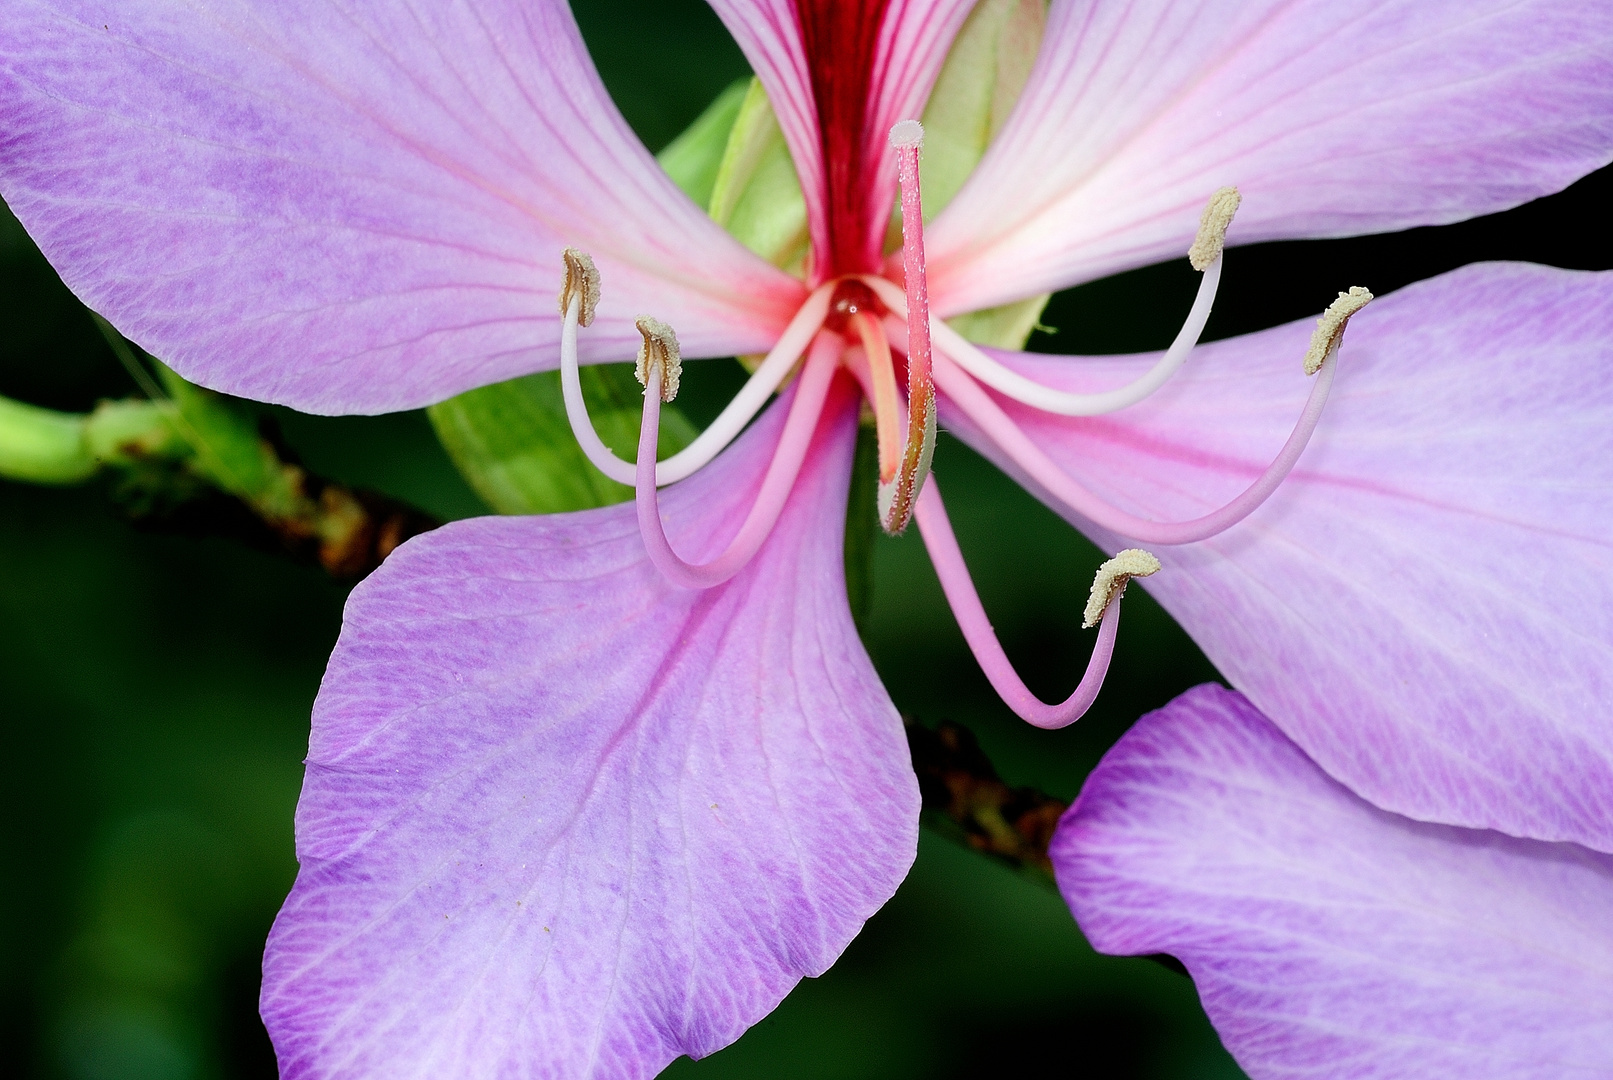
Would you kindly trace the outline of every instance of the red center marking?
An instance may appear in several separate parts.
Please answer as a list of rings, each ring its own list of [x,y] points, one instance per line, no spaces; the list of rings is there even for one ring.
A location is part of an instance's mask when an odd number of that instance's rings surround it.
[[[860,312],[878,319],[886,315],[886,310],[869,287],[860,280],[852,278],[839,281],[832,295],[824,325],[826,329],[845,335],[850,317]]]
[[[815,275],[820,282],[841,274],[874,272],[880,268],[882,223],[873,222],[873,181],[877,160],[873,156],[884,144],[884,132],[871,140],[867,136],[869,94],[879,36],[889,0],[796,0],[796,9],[818,112],[827,201],[828,231],[823,250],[816,253]]]

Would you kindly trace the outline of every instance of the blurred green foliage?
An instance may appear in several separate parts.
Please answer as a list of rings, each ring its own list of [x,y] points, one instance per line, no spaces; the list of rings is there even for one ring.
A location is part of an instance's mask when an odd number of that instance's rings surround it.
[[[109,1080],[196,1080],[274,1076],[273,1058],[254,1008],[262,940],[295,871],[291,826],[312,704],[346,591],[318,570],[217,537],[155,533],[131,527],[95,486],[55,489],[0,482],[0,727],[6,768],[0,813],[5,879],[0,892],[0,1076]],[[671,1077],[947,1078],[985,1075],[1236,1078],[1186,979],[1151,961],[1095,956],[1054,894],[981,857],[926,834],[913,875],[825,977],[809,981],[734,1046],[702,1062],[677,1062]],[[1108,686],[1087,719],[1059,733],[1033,731],[1006,712],[969,656],[916,536],[874,539],[858,594],[868,646],[899,707],[929,724],[948,718],[971,727],[1008,781],[1072,798],[1090,767],[1136,716],[1215,672],[1141,588],[1132,591]],[[1529,258],[1568,266],[1605,267],[1605,245],[1583,227],[1613,186],[1604,172],[1558,197],[1490,220],[1393,237],[1232,250],[1212,337],[1315,314],[1340,286],[1361,282],[1381,292],[1477,258]],[[1101,555],[1050,512],[955,441],[942,437],[934,465],[948,485],[949,508],[987,609],[1030,686],[1049,698],[1065,695],[1080,674],[1092,638],[1078,629],[1086,582]],[[578,0],[578,17],[612,93],[651,149],[661,149],[747,68],[708,7],[694,0]],[[86,414],[101,400],[139,393],[81,308],[8,216],[0,214],[0,396]],[[453,467],[424,413],[331,419],[242,404],[273,425],[309,469],[355,487],[374,488],[446,519],[486,512],[487,504]],[[1055,296],[1034,345],[1075,353],[1162,347],[1190,303],[1194,281],[1184,261],[1138,271]],[[691,364],[679,403],[696,426],[708,421],[745,377],[737,363]]]
[[[425,410],[441,442],[474,491],[496,512],[508,514],[554,513],[598,507],[631,499],[633,490],[606,477],[593,467],[570,432],[558,371],[530,375],[466,392]],[[591,421],[603,442],[623,460],[635,460],[643,397],[630,364],[612,364],[581,367],[579,377]],[[658,458],[665,459],[691,442],[698,431],[675,405],[663,405],[658,443]]]

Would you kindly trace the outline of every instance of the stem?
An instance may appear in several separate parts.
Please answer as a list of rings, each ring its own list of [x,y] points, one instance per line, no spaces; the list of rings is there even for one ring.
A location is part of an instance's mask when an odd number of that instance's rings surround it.
[[[0,397],[0,476],[40,484],[74,484],[90,478],[97,470],[98,464],[88,449],[85,437],[86,417],[35,407]]]

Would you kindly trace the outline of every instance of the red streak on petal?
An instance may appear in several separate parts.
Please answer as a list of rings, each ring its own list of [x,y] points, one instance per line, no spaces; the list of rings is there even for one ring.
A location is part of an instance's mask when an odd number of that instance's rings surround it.
[[[827,196],[828,232],[824,250],[816,253],[814,276],[821,281],[843,274],[876,272],[880,266],[879,242],[884,230],[874,228],[872,196],[878,152],[884,146],[884,133],[869,139],[866,132],[870,90],[879,37],[889,0],[796,0],[796,10],[817,107]]]

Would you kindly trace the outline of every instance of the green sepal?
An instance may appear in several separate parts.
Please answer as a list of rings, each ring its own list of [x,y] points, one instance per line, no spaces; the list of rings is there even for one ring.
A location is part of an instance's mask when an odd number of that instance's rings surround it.
[[[709,206],[733,127],[747,95],[751,79],[738,79],[720,94],[691,125],[657,155],[658,163],[679,188],[701,207]]]
[[[948,324],[967,340],[980,344],[1010,350],[1022,350],[1031,333],[1040,326],[1039,319],[1051,297],[1049,292],[998,307],[971,312],[947,320]]]
[[[466,480],[491,508],[502,514],[556,513],[604,506],[633,498],[633,489],[608,479],[590,463],[578,445],[567,420],[558,372],[544,372],[469,391],[426,409],[442,444]],[[590,417],[602,440],[624,461],[635,460],[642,413],[642,391],[629,364],[583,366],[579,374]],[[658,454],[662,459],[688,445],[697,433],[688,420],[672,406],[662,406]]]
[[[708,204],[709,216],[748,248],[775,265],[788,270],[800,270],[810,242],[804,195],[783,134],[760,80],[752,78],[732,127]]]
[[[934,218],[955,196],[1007,119],[1027,82],[1045,30],[1047,0],[981,0],[970,14],[951,47],[921,117],[926,132],[920,169],[926,221]]]

